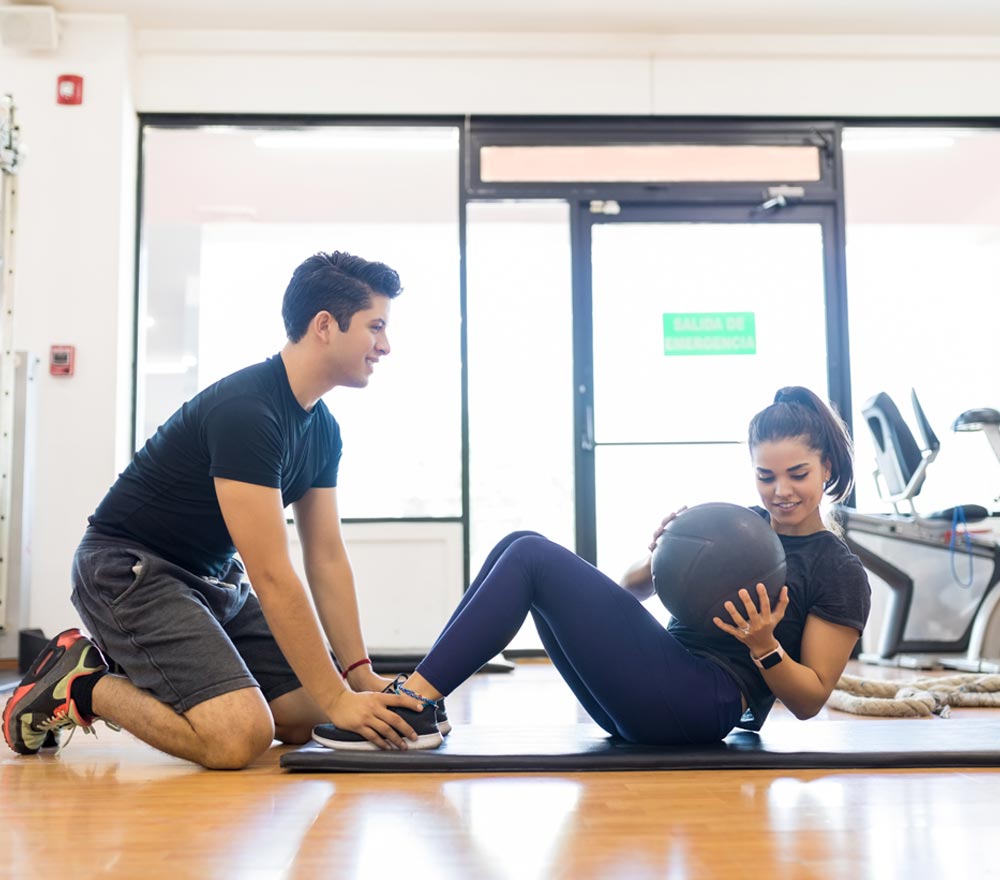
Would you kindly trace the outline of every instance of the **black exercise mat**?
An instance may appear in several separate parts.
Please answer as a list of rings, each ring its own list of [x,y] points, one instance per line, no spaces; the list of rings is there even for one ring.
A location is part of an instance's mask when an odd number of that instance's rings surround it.
[[[280,766],[291,771],[336,772],[526,772],[727,769],[985,767],[1000,767],[1000,718],[994,719],[905,719],[850,721],[771,722],[759,733],[735,732],[721,743],[705,746],[663,747],[638,746],[614,740],[594,725],[506,728],[483,725],[456,725],[439,750],[358,752],[340,751],[310,744],[282,755]]]

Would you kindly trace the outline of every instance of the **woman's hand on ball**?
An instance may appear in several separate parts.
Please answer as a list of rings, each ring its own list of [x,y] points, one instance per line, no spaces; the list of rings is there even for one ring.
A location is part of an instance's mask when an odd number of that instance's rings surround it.
[[[741,641],[756,655],[765,649],[770,649],[774,640],[773,635],[774,629],[783,618],[789,602],[787,585],[781,588],[776,606],[772,609],[766,588],[763,583],[758,583],[756,589],[759,605],[753,601],[749,589],[740,589],[738,596],[744,607],[741,612],[733,601],[723,603],[734,624],[727,623],[718,617],[713,618],[714,625]]]
[[[665,530],[666,526],[672,521],[681,513],[687,509],[686,504],[677,510],[664,517],[660,524],[654,532],[653,537],[648,549],[652,552],[656,547],[658,540]]]

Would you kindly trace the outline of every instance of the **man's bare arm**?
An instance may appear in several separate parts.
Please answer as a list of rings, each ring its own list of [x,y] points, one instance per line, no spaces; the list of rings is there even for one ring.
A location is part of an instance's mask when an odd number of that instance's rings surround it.
[[[323,626],[338,661],[344,666],[366,656],[353,573],[343,540],[336,502],[335,488],[311,489],[294,506],[296,524],[303,550],[303,559],[307,578]]]
[[[242,558],[266,619],[280,648],[306,690],[334,723],[343,728],[356,731],[377,744],[403,746],[400,734],[413,739],[416,733],[389,706],[398,705],[419,709],[420,705],[410,698],[383,694],[355,694],[343,682],[330,657],[315,613],[306,591],[291,562],[280,490],[237,481],[215,478],[216,492],[227,527]]]

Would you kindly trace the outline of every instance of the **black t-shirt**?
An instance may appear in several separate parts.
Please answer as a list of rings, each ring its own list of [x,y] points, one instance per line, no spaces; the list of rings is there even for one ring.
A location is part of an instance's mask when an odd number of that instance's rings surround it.
[[[801,661],[801,643],[807,616],[811,614],[830,622],[863,631],[869,615],[871,591],[867,575],[860,561],[837,535],[828,530],[804,536],[779,535],[786,557],[789,604],[784,617],[775,629],[774,635],[789,656],[797,662]],[[720,630],[708,633],[686,627],[673,618],[667,628],[691,653],[708,658],[722,666],[735,678],[747,700],[748,708],[738,726],[759,731],[776,699],[743,644]],[[769,516],[763,508],[753,507],[754,511],[769,520]]]
[[[321,399],[310,412],[303,409],[293,395],[280,354],[243,369],[206,388],[176,411],[139,450],[89,519],[92,528],[105,535],[134,540],[198,575],[218,576],[236,551],[221,513],[213,480],[217,477],[280,489],[284,507],[298,500],[312,487],[335,487],[342,448],[339,426]]]

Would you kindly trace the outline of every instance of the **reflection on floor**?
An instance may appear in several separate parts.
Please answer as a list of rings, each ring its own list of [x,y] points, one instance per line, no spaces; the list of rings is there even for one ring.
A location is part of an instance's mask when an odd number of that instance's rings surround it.
[[[126,734],[99,729],[97,738],[78,734],[60,755],[0,756],[0,878],[30,878],[58,864],[78,878],[284,878],[387,878],[401,873],[430,878],[701,878],[712,877],[907,878],[1000,876],[994,852],[995,806],[1000,800],[1000,771],[691,771],[569,774],[463,775],[453,774],[289,774],[278,769],[279,747],[242,772],[210,772],[156,752]],[[579,707],[548,663],[521,663],[513,674],[476,676],[449,700],[449,715],[454,724],[539,725],[583,720]],[[779,707],[772,722],[800,725],[804,744],[808,743],[810,722],[796,722]],[[899,724],[954,724],[936,718],[899,720]],[[955,710],[955,719],[998,710]],[[820,718],[854,718],[825,709]],[[871,677],[878,672],[860,666],[850,671]]]
[[[4,694],[13,690],[16,686],[20,677],[19,673],[15,670],[0,669],[0,694]]]

